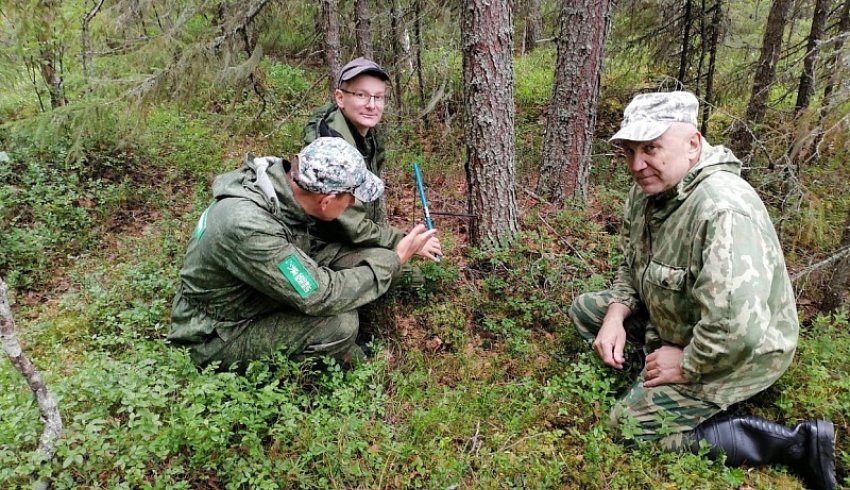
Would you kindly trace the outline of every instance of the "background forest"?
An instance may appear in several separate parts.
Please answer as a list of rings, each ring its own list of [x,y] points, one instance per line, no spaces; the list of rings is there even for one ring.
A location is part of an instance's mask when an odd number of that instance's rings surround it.
[[[796,361],[776,385],[737,409],[791,424],[805,418],[829,418],[836,424],[838,482],[850,488],[850,334],[847,301],[850,237],[850,170],[848,166],[850,94],[850,0],[663,0],[491,1],[488,8],[509,27],[499,38],[511,54],[497,74],[507,78],[513,104],[503,104],[510,135],[500,133],[497,163],[511,174],[495,181],[507,219],[469,196],[479,185],[480,141],[468,129],[482,109],[469,101],[468,57],[479,38],[467,21],[484,0],[251,0],[3,0],[0,4],[0,264],[21,343],[58,402],[65,432],[50,460],[37,447],[44,426],[32,392],[7,357],[0,361],[0,488],[24,488],[39,480],[58,488],[801,488],[782,468],[729,469],[696,455],[665,454],[649,444],[627,449],[613,440],[606,426],[608,408],[640,369],[633,365],[623,373],[606,369],[574,333],[565,311],[578,292],[605,287],[621,258],[616,237],[629,180],[622,158],[606,144],[635,93],[684,87],[700,96],[702,130],[710,142],[730,145],[746,163],[747,176],[771,210],[796,288],[803,327]],[[410,166],[419,161],[446,255],[440,264],[424,264],[426,288],[392,293],[362,314],[362,331],[374,338],[375,360],[348,372],[326,361],[294,363],[281,357],[253,365],[245,375],[196,371],[186,353],[166,345],[171,300],[188,236],[209,200],[213,176],[238,166],[244,153],[291,155],[300,149],[306,116],[329,98],[329,73],[360,53],[370,54],[392,74],[393,93],[385,115],[389,219],[404,229],[422,218]]]

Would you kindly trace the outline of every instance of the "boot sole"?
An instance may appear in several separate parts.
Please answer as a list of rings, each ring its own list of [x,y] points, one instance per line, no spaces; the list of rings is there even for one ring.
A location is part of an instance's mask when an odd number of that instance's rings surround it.
[[[819,472],[815,475],[819,484],[815,489],[832,490],[836,488],[835,470],[834,463],[834,426],[832,422],[817,419],[815,428],[816,432],[817,446],[819,466]]]

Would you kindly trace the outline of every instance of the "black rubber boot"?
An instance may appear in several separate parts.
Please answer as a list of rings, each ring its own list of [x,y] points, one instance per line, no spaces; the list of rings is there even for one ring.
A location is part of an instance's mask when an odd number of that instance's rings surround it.
[[[820,420],[802,422],[792,429],[754,416],[727,416],[706,421],[688,434],[689,448],[694,454],[699,450],[699,440],[706,440],[712,447],[709,456],[716,459],[721,450],[726,454],[726,466],[735,467],[743,465],[756,466],[779,464],[788,466],[790,470],[802,478],[807,488],[814,490],[834,490],[836,486],[834,459],[834,428],[832,422]]]

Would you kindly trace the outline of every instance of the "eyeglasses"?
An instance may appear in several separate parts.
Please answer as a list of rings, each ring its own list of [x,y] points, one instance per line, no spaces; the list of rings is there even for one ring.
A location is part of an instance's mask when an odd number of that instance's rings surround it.
[[[368,104],[372,99],[376,105],[382,105],[386,103],[389,97],[385,94],[378,94],[374,95],[366,93],[367,92],[357,91],[355,92],[340,88],[339,90],[347,94],[351,95],[359,102],[364,104]]]

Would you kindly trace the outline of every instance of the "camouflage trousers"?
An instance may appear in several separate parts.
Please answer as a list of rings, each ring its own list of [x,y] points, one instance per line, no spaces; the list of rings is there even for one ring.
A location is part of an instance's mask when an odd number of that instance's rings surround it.
[[[676,385],[665,385],[648,388],[643,386],[645,373],[643,369],[637,379],[624,395],[616,401],[609,414],[609,424],[620,439],[655,440],[666,450],[677,450],[683,447],[683,435],[723,409],[717,404],[696,398],[681,392]],[[579,334],[590,343],[595,339],[605,315],[611,296],[609,290],[596,293],[581,294],[570,307],[569,314]],[[650,324],[645,311],[637,311],[625,321],[627,340],[649,354],[663,344]]]
[[[277,351],[283,351],[293,358],[330,356],[345,364],[353,364],[363,360],[363,352],[355,343],[359,328],[358,312],[353,310],[334,316],[310,316],[294,311],[282,311],[252,320],[226,342],[218,337],[193,349],[193,357],[198,356],[197,363],[205,365],[218,360],[221,368],[225,369],[235,364],[243,370],[251,361],[266,357]],[[336,271],[359,266],[367,259],[390,260],[394,251],[381,248],[352,248],[332,243],[313,251],[313,260]]]

